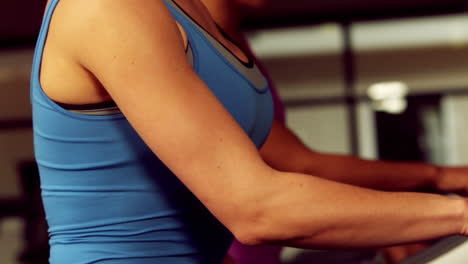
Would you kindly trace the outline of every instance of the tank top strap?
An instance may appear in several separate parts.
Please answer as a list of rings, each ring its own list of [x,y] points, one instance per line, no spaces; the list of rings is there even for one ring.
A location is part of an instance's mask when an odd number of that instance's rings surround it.
[[[34,99],[42,101],[42,103],[46,102],[48,104],[47,96],[44,95],[40,86],[40,75],[41,65],[45,44],[47,37],[53,13],[58,4],[60,0],[51,0],[47,6],[42,22],[36,43],[35,51],[32,64],[31,77],[31,83],[30,96],[31,104]]]
[[[188,36],[193,33],[193,30],[197,30],[196,28],[185,15],[179,6],[172,0],[163,0],[163,1],[176,21],[183,27],[186,32]]]
[[[43,51],[48,33],[49,28],[52,16],[55,9],[60,0],[51,0],[46,8],[46,12],[45,12],[41,28],[38,37],[36,44],[36,52],[34,58],[34,62],[32,63],[36,64],[40,63],[42,57]],[[37,72],[39,69],[38,65],[34,65],[34,68]]]
[[[198,47],[209,47],[209,52],[217,55],[227,62],[227,65],[248,81],[256,90],[257,92],[264,93],[268,91],[268,83],[254,62],[254,60],[250,54],[246,52],[246,56],[249,58],[249,62],[243,62],[236,56],[225,46],[193,19],[173,0],[163,0],[176,21],[184,28],[189,43],[193,49],[195,58],[193,65],[196,72],[198,68],[199,61],[196,57],[201,55],[205,57],[206,53],[200,54],[197,50]]]

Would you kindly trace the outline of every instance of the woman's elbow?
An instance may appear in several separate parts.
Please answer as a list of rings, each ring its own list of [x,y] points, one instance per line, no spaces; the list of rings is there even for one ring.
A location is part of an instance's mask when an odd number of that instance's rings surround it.
[[[242,192],[242,195],[231,198],[235,205],[231,207],[235,210],[230,210],[228,214],[230,218],[228,227],[237,239],[242,243],[246,245],[259,245],[277,242],[276,232],[281,229],[282,216],[278,211],[274,201],[277,200],[276,194],[280,188],[273,184],[275,178],[280,172],[267,167],[267,171],[258,172],[258,175],[268,175],[265,181],[252,183],[249,186],[263,186],[251,189]]]
[[[230,228],[236,239],[240,242],[245,245],[254,246],[266,244],[273,242],[272,235],[272,231],[276,228],[273,222],[273,218],[268,216],[268,212],[263,211],[259,209],[251,210],[248,216],[240,217],[236,217],[239,221],[231,228]],[[252,213],[253,210],[256,213]],[[239,220],[242,218],[244,220]]]
[[[246,223],[244,224],[239,226],[232,230],[231,230],[238,241],[245,245],[254,246],[265,244],[267,243],[266,235],[262,232],[260,227],[256,226],[256,224],[254,223]]]

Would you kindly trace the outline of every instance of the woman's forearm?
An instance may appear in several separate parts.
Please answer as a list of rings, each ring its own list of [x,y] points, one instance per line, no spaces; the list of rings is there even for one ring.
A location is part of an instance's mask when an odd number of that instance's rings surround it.
[[[384,190],[400,191],[423,187],[434,187],[441,171],[435,166],[423,163],[376,161],[366,160],[351,156],[319,153],[311,153],[307,155],[308,165],[303,167],[306,174],[316,175],[323,178],[368,188]]]
[[[277,121],[275,121],[271,132],[265,144],[262,148],[260,153],[265,161],[272,167],[281,171],[294,172],[308,174],[335,181],[368,188],[384,190],[400,191],[429,186],[435,187],[439,180],[440,172],[439,168],[428,164],[418,163],[377,161],[365,160],[348,155],[338,155],[316,152],[309,148],[290,130],[284,125]]]
[[[426,240],[454,234],[460,234],[464,224],[465,200],[429,194],[409,193],[393,193],[376,191],[338,183],[306,175],[278,172],[268,186],[262,189],[267,190],[261,204],[264,211],[260,214],[262,218],[258,221],[256,239],[258,243],[279,243],[285,245],[307,248],[363,248],[384,246]]]

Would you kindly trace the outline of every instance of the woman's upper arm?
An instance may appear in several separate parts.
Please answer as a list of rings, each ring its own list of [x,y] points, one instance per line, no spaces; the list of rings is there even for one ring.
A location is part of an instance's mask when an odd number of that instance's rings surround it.
[[[261,159],[256,148],[244,132],[210,90],[194,72],[186,59],[183,44],[174,20],[162,1],[146,0],[102,0],[88,11],[87,19],[82,28],[82,43],[77,47],[79,62],[96,76],[119,106],[129,121],[150,148],[211,211],[228,227],[234,228],[242,218],[240,212],[255,213],[255,208],[249,208],[245,203],[250,199],[257,199],[253,188],[258,189],[258,182],[263,177],[268,177],[270,169]]]

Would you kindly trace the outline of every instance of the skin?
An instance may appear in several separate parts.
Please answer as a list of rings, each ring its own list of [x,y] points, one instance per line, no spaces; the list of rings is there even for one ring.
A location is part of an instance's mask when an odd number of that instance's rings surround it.
[[[269,165],[279,170],[314,175],[336,181],[373,189],[393,191],[404,191],[426,187],[443,192],[464,192],[468,187],[468,167],[441,167],[430,164],[411,162],[370,161],[347,155],[337,155],[318,152],[306,146],[293,132],[280,122],[276,121],[267,141],[261,150],[261,155]],[[243,0],[201,0],[210,12],[216,22],[229,34],[235,38],[236,42],[241,44],[245,50],[249,50],[247,41],[240,27],[242,7],[261,8],[268,4],[268,0],[247,1]],[[291,159],[283,159],[286,155]]]
[[[305,146],[294,133],[281,122],[275,122],[272,133],[260,152],[263,158],[273,167],[279,170],[301,172],[307,174],[315,175],[337,181],[370,188],[394,191],[410,190],[417,188],[426,188],[443,192],[457,192],[464,193],[468,185],[467,179],[468,171],[466,167],[453,168],[447,167],[439,167],[428,164],[378,161],[370,161],[351,156],[327,154],[318,152]],[[237,43],[241,43],[249,50],[247,41],[240,27],[241,17],[240,7],[257,8],[263,8],[268,4],[268,0],[250,1],[246,2],[241,0],[236,1],[228,0],[201,0],[210,11],[213,17],[222,28],[236,39]],[[397,263],[418,252],[428,247],[430,243],[420,243],[411,245],[390,247],[382,250],[387,263]],[[286,156],[292,159],[282,159]],[[341,166],[333,166],[338,163]]]
[[[307,174],[315,175],[333,180],[376,189],[396,191],[408,190],[416,188],[428,188],[444,192],[464,192],[468,185],[467,180],[468,170],[464,167],[457,168],[437,167],[429,164],[375,161],[367,161],[353,156],[328,154],[317,152],[305,146],[294,133],[281,122],[275,122],[272,133],[260,152],[263,158],[273,167],[279,170],[301,172]],[[237,43],[243,44],[245,50],[249,50],[247,41],[240,27],[241,14],[239,10],[243,7],[252,8],[263,8],[268,4],[268,0],[248,1],[236,0],[201,0],[209,10],[212,16],[223,29],[236,39]],[[428,242],[410,245],[390,247],[382,250],[387,263],[397,263],[429,246]],[[287,159],[282,158],[286,156],[293,158]],[[338,163],[341,166],[333,166]]]
[[[44,91],[54,100],[66,103],[95,103],[113,98],[137,132],[152,150],[228,229],[244,244],[255,245],[270,243],[307,248],[359,248],[378,247],[431,239],[454,234],[466,234],[467,219],[467,204],[464,199],[417,193],[391,193],[362,188],[294,171],[284,172],[274,168],[269,161],[265,161],[247,136],[208,88],[192,69],[185,56],[184,35],[161,0],[122,0],[78,1],[62,0],[56,10],[45,49],[41,79]],[[216,31],[209,11],[201,2],[180,0],[179,4],[204,27],[242,59],[243,52]],[[174,116],[179,119],[174,124]],[[67,76],[65,80],[58,76]]]

